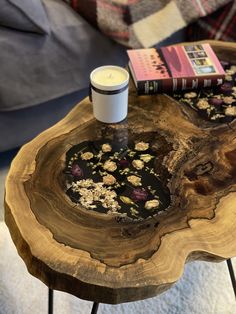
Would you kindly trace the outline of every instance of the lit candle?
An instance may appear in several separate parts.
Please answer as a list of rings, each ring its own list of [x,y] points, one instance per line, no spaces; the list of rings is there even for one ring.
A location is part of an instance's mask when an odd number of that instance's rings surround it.
[[[127,115],[128,107],[128,91],[129,73],[123,68],[116,66],[102,66],[92,71],[90,75],[93,110],[95,118],[102,122],[109,123],[114,123],[119,122],[125,119]]]

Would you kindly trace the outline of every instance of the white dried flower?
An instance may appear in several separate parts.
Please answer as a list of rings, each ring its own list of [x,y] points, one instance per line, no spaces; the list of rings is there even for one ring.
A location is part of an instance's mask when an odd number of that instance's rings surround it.
[[[233,103],[235,100],[232,96],[225,96],[227,97],[223,97],[223,100],[225,104],[229,104],[229,105]]]
[[[230,75],[226,75],[225,78],[226,81],[232,81],[232,76]]]
[[[141,184],[141,178],[133,175],[132,175],[128,177],[127,176],[128,183],[129,181],[132,185],[136,186],[140,186]]]
[[[159,200],[155,199],[147,201],[145,203],[145,208],[149,210],[149,209],[153,209],[158,207],[160,203]]]
[[[197,93],[195,92],[187,92],[189,93],[185,93],[184,96],[185,98],[190,99],[197,97]]]
[[[112,148],[110,144],[105,143],[105,144],[102,145],[102,150],[104,153],[109,152],[113,151],[112,150]]]
[[[234,107],[227,107],[225,110],[225,115],[230,116],[236,116],[236,107],[232,106]]]
[[[215,120],[219,118],[223,118],[226,117],[222,114],[218,114],[218,113],[214,115],[211,117],[211,120]]]
[[[81,154],[81,159],[84,160],[88,160],[92,159],[94,155],[93,154],[92,152],[86,152]]]
[[[210,106],[208,102],[209,101],[207,101],[203,99],[202,99],[198,101],[196,105],[199,109],[206,109],[210,107]]]
[[[235,74],[235,70],[231,68],[229,69],[228,69],[225,71],[227,75],[231,75],[230,76]]]
[[[107,175],[103,177],[103,183],[106,185],[112,185],[116,183],[116,179],[113,175],[109,174],[107,174]]]
[[[103,182],[97,182],[97,183],[90,179],[85,179],[87,180],[81,180],[74,183],[73,181],[72,185],[72,189],[74,192],[78,192],[80,195],[80,200],[79,200],[81,205],[89,209],[91,209],[95,208],[95,206],[94,202],[101,202],[102,206],[105,208],[111,209],[114,211],[119,209],[120,207],[117,201],[116,200],[117,195],[116,192],[105,187]]]
[[[89,187],[93,185],[93,180],[91,179],[82,179],[84,180],[75,181],[77,182],[72,182],[72,187],[85,187],[85,188]]]
[[[236,72],[236,65],[231,65],[230,70],[234,72],[235,74]]]
[[[132,163],[133,167],[139,170],[141,170],[144,166],[144,162],[141,160],[133,160]]]
[[[114,172],[117,168],[117,167],[116,163],[110,160],[108,160],[104,163],[103,168],[103,169],[108,171],[110,172]]]
[[[154,157],[149,154],[142,154],[140,157],[140,159],[146,163],[150,161],[150,160]]]
[[[146,143],[142,141],[135,144],[135,150],[140,151],[144,151],[148,149],[149,147],[149,143]]]

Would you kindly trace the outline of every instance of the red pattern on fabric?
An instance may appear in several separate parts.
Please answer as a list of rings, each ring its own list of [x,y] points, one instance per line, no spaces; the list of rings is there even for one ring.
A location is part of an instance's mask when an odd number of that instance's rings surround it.
[[[224,34],[228,38],[233,36],[230,34],[234,34],[234,36],[236,32],[236,15],[234,15],[228,24]],[[235,36],[234,37],[234,41],[236,40],[236,36]]]
[[[212,12],[212,8],[209,6],[208,1],[209,0],[202,0],[201,2],[204,8],[207,13],[211,13]]]
[[[110,10],[119,12],[119,13],[123,14],[126,10],[125,6],[123,9],[123,7],[110,4],[105,1],[98,0],[100,1],[96,1],[99,7],[103,7]]]
[[[188,24],[197,18],[205,16],[226,3],[230,0],[217,0],[212,1],[202,0],[193,0],[184,2],[185,10],[182,10],[183,0],[167,0],[157,1],[147,0],[147,6],[143,6],[143,0],[129,0],[125,1],[107,0],[63,0],[66,2],[84,18],[91,24],[100,30],[109,37],[129,47],[138,48],[142,47],[146,44],[140,35],[142,32],[142,28],[137,28],[133,32],[133,26],[136,22],[143,21],[164,8],[168,4],[175,3],[177,12],[179,11],[184,21]],[[201,28],[201,22],[197,27],[192,28],[192,32],[199,34],[204,30],[206,39],[210,36],[217,36],[216,27],[220,28],[225,19],[227,14],[224,15],[220,15],[209,20],[202,20],[202,25],[206,26]],[[153,26],[150,22],[145,29],[146,34],[152,33],[156,35],[150,41],[150,45],[157,44],[160,40],[158,35],[153,32]],[[180,27],[173,25],[170,26],[169,35],[171,35],[180,29]],[[234,29],[228,26],[226,37],[231,35]],[[166,15],[166,23],[171,20],[171,16]],[[162,23],[165,28],[165,21]],[[190,13],[194,10],[194,14]],[[218,36],[221,34],[219,31]]]
[[[204,16],[204,12],[203,12],[198,4],[195,0],[192,0],[192,2],[195,8],[199,14],[200,16]]]
[[[194,23],[188,27],[187,32],[187,39],[191,41],[191,40],[212,39],[224,40],[229,41],[236,41],[236,6],[235,1],[231,1],[231,2],[216,11],[210,15],[199,19],[196,23]],[[232,14],[232,18],[227,21],[229,14]],[[225,24],[224,29],[221,29],[221,26]],[[222,30],[222,35],[221,33]]]
[[[71,0],[71,5],[73,9],[77,9],[78,5],[78,1],[76,0]]]
[[[128,39],[129,37],[129,33],[128,31],[118,32],[107,32],[105,31],[104,33],[105,35],[113,37],[119,39]]]

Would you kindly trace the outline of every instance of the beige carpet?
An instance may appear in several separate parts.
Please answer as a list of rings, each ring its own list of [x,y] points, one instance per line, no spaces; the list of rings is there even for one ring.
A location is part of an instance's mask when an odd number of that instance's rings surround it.
[[[226,263],[224,262],[218,264],[202,262],[194,262],[186,265],[183,277],[168,291],[157,297],[143,301],[136,302],[117,305],[111,305],[101,304],[99,308],[98,314],[236,314],[236,304]],[[42,314],[47,313],[47,287],[37,279],[28,274],[26,267],[20,257],[19,257],[10,237],[8,230],[4,222],[0,222],[0,314]],[[56,292],[54,302],[54,314],[90,314],[92,303],[61,292]],[[5,176],[8,169],[0,169],[0,217],[3,217],[3,191]],[[236,259],[233,260],[235,272],[236,270]]]

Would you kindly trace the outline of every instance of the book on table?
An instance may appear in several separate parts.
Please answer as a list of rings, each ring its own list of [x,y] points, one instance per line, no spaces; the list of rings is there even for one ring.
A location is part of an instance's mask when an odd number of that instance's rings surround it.
[[[207,44],[198,44],[176,45],[165,47],[159,49],[153,48],[148,48],[128,50],[127,51],[129,58],[129,68],[135,85],[137,89],[138,94],[153,94],[165,92],[170,93],[178,91],[211,87],[222,84],[224,80],[225,74],[224,70],[210,45],[206,43]]]

